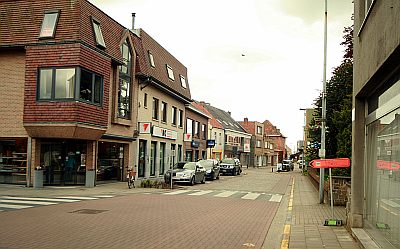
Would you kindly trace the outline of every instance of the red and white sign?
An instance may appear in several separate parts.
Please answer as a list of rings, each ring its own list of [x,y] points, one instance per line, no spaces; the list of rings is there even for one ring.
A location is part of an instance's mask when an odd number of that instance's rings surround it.
[[[313,168],[346,168],[350,167],[350,159],[348,158],[337,158],[335,159],[325,159],[313,160],[308,164]]]
[[[245,142],[244,147],[244,152],[250,152],[251,151],[250,146],[250,144],[246,144]]]
[[[184,142],[188,142],[192,141],[192,134],[188,133],[185,133],[184,136],[184,140],[183,138]]]
[[[172,130],[167,129],[155,126],[153,126],[153,131],[152,135],[158,137],[162,137],[164,138],[176,140],[177,138],[177,132]]]
[[[142,134],[150,134],[151,132],[151,122],[144,122],[142,123],[143,122],[139,123],[140,128],[139,131]]]

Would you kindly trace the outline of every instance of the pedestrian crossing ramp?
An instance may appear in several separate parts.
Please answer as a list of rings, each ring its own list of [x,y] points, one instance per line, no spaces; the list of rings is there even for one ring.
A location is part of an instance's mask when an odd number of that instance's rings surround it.
[[[29,208],[40,206],[46,206],[59,204],[64,203],[70,203],[89,200],[95,200],[103,198],[111,198],[115,196],[109,195],[100,195],[98,196],[62,196],[46,198],[47,197],[28,197],[18,196],[20,197],[14,196],[0,196],[0,212],[5,211],[19,210]]]
[[[251,192],[240,191],[224,190],[174,190],[176,191],[165,192],[161,192],[158,194],[167,195],[177,195],[200,196],[210,196],[218,198],[239,198],[245,200],[263,200],[273,202],[281,202],[282,198],[282,195],[278,194],[265,193]]]

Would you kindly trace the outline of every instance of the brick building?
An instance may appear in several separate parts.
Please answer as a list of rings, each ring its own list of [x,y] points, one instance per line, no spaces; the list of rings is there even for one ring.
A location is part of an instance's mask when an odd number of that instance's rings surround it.
[[[279,129],[275,126],[274,126],[270,121],[266,120],[263,122],[265,131],[265,135],[269,141],[273,144],[274,155],[272,159],[271,165],[275,165],[279,162],[282,162],[282,160],[288,158],[285,147],[286,145],[286,137],[282,135],[282,134]]]
[[[143,121],[152,121],[152,138],[156,141],[153,153],[158,155],[163,142],[171,141],[162,134],[176,128],[176,139],[182,147],[184,105],[190,102],[190,93],[187,81],[186,68],[142,30],[128,30],[86,0],[37,0],[0,1],[0,11],[2,22],[0,32],[0,68],[1,74],[0,111],[3,117],[0,123],[0,183],[17,183],[31,185],[36,167],[41,166],[44,174],[44,184],[55,185],[66,185],[85,184],[92,187],[96,181],[123,180],[126,173],[126,167],[136,167],[140,177],[149,177],[154,171],[148,156],[144,165],[140,165],[141,141],[147,141],[142,133],[139,138],[138,116],[144,117]],[[183,122],[167,125],[168,120],[147,118],[148,112],[144,108],[144,99],[146,95],[150,101],[160,96],[171,101],[167,115],[174,115]],[[162,105],[149,107],[149,113],[163,113]],[[144,150],[150,155],[153,142],[149,141]],[[158,156],[153,159],[160,162],[162,156]],[[178,113],[172,114],[175,106]],[[160,134],[154,132],[156,126]],[[159,175],[164,170],[158,168]],[[151,53],[155,56],[150,59]]]

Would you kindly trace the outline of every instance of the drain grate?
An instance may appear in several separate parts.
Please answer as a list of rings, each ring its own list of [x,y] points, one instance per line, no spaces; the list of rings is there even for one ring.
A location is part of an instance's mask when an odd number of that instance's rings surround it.
[[[105,210],[89,209],[79,209],[81,210],[76,210],[69,213],[87,214],[97,214],[102,213],[110,210]]]

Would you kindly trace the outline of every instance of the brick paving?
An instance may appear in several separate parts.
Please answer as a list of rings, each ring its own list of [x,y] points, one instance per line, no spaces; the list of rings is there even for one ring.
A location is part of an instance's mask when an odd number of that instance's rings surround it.
[[[291,224],[291,228],[289,240],[289,248],[293,249],[314,248],[319,248],[334,249],[341,248],[345,249],[360,248],[344,226],[339,227],[333,226],[324,226],[324,220],[332,217],[331,209],[329,204],[319,204],[319,195],[318,191],[311,183],[307,176],[303,176],[300,174],[295,174],[295,183],[293,199],[293,207],[290,224]],[[345,221],[345,208],[340,206],[334,206],[334,217],[343,221]]]
[[[324,227],[323,222],[332,215],[328,204],[319,204],[318,190],[310,183],[307,176],[302,176],[299,171],[281,173],[271,172],[271,167],[256,169],[252,168],[244,170],[244,175],[235,177],[222,176],[221,180],[194,186],[180,186],[184,189],[244,191],[283,195],[281,203],[264,200],[245,200],[238,198],[219,198],[212,196],[166,195],[145,193],[161,191],[157,189],[127,189],[126,183],[112,183],[98,186],[90,189],[81,187],[69,188],[46,188],[37,190],[14,186],[0,185],[0,195],[50,197],[66,195],[80,196],[113,195],[117,197],[31,208],[17,211],[0,212],[0,248],[158,248],[283,248],[280,243],[284,237],[284,227],[289,224],[290,229],[287,243],[289,248],[360,248],[344,227]],[[335,207],[335,216],[343,220],[345,215],[344,207]],[[293,197],[289,198],[294,177]],[[288,203],[292,202],[292,210],[288,210]]]

